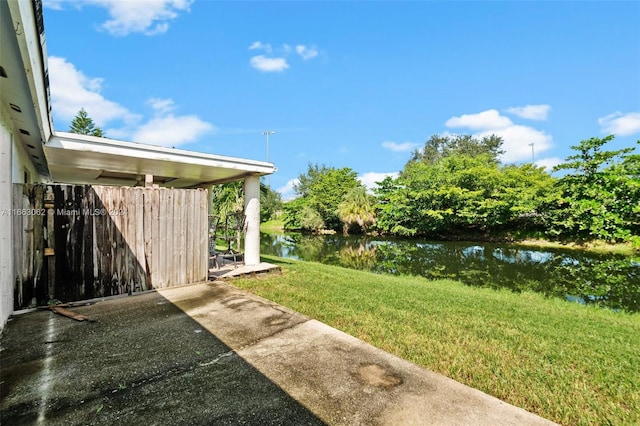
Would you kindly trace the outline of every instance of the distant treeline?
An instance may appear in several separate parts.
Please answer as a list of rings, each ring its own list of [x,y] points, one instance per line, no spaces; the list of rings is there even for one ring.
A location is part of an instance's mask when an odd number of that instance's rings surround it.
[[[283,218],[286,229],[316,232],[325,229],[347,232],[374,232],[387,235],[455,238],[460,236],[493,237],[542,236],[546,238],[577,241],[600,240],[615,242],[631,242],[640,247],[640,155],[634,154],[634,147],[606,152],[603,148],[614,136],[584,140],[571,148],[576,152],[552,170],[566,172],[561,178],[554,177],[543,168],[530,164],[515,165],[500,163],[503,142],[500,137],[490,136],[479,139],[471,136],[434,136],[430,138],[421,149],[414,151],[398,177],[382,180],[373,194],[369,194],[357,178],[357,173],[349,168],[338,168],[309,164],[307,171],[299,176],[299,183],[294,187],[298,198],[283,204]]]

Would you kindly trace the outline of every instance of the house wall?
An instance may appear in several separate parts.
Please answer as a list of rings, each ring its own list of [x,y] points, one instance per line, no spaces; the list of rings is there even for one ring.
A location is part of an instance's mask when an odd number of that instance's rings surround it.
[[[4,106],[0,106],[0,330],[3,328],[14,307],[14,295],[15,239],[13,233],[12,210],[23,207],[13,205],[13,183],[30,183],[39,182],[41,178],[21,144],[15,142],[19,137],[14,131],[13,124]]]
[[[8,211],[12,209],[12,159],[13,137],[10,128],[9,121],[4,119],[7,116],[0,112],[1,117],[0,124],[0,329],[2,329],[13,310],[13,261],[14,263],[13,251],[12,218]]]
[[[22,144],[17,144],[13,141],[12,146],[12,183],[33,183],[40,182],[41,180],[40,176],[30,159]]]
[[[51,132],[51,118],[49,114],[49,108],[46,73],[46,50],[40,0],[22,0],[18,1],[0,2],[3,28],[3,40],[0,55],[9,75],[8,80],[3,80],[3,89],[0,93],[2,100],[0,104],[0,331],[13,311],[14,299],[14,283],[15,261],[20,259],[15,250],[16,233],[12,226],[14,209],[23,207],[21,200],[13,202],[13,185],[28,182],[37,182],[42,178],[36,171],[29,155],[24,149],[20,141],[20,137],[8,111],[9,97],[14,94],[13,89],[23,93],[29,101],[19,103],[24,110],[25,124],[31,125],[30,130],[32,135],[37,135],[39,140],[45,141],[49,139]],[[31,123],[32,114],[26,110],[32,106],[37,123]],[[19,70],[23,70],[25,74],[23,78],[19,78]],[[5,29],[15,27],[15,31]],[[11,86],[11,90],[4,89]]]

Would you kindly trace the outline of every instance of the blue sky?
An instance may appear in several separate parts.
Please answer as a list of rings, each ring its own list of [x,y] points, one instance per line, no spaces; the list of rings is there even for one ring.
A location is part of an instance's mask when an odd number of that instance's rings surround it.
[[[289,197],[291,184],[311,163],[353,168],[367,184],[402,169],[412,152],[434,134],[499,134],[505,141],[504,163],[532,161],[531,142],[537,165],[552,166],[572,154],[569,147],[588,137],[617,134],[611,149],[635,146],[640,134],[640,1],[614,2],[497,1],[487,2],[307,1],[75,0],[43,0],[55,129],[65,131],[80,107],[112,138],[266,161],[268,155],[264,130],[276,131],[269,141],[269,158],[280,170],[270,178],[271,186]]]

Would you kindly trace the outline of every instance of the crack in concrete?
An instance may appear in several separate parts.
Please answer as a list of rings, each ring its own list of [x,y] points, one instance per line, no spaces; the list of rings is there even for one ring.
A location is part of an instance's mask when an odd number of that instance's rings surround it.
[[[201,367],[204,367],[218,363],[221,359],[234,355],[236,355],[235,351],[231,350],[222,354],[210,361],[205,363],[201,363],[197,364]]]

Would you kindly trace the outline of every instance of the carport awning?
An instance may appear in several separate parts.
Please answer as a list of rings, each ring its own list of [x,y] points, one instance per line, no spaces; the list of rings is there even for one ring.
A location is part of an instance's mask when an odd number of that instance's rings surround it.
[[[188,151],[63,132],[56,132],[52,138],[45,144],[44,149],[52,179],[56,182],[62,183],[129,186],[144,185],[145,175],[154,175],[154,183],[167,187],[188,188],[197,187],[240,180],[248,176],[260,176],[273,173],[276,169],[272,163]]]

